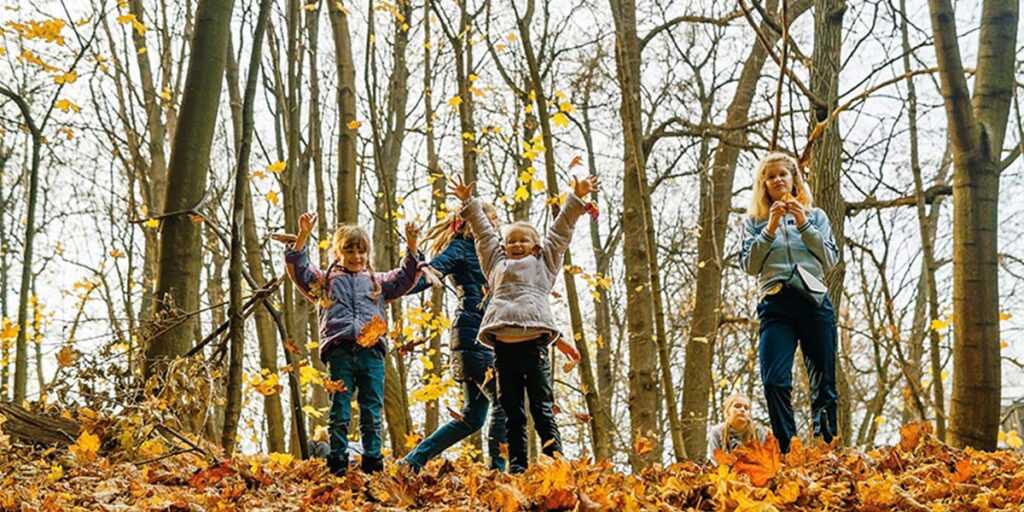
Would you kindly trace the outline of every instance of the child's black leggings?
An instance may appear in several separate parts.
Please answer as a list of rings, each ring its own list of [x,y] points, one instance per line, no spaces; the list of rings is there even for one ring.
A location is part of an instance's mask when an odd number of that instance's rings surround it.
[[[561,440],[554,415],[554,403],[551,381],[549,348],[546,335],[536,339],[517,343],[495,342],[495,364],[498,374],[498,399],[507,416],[506,427],[509,456],[509,471],[522,473],[528,465],[525,399],[529,395],[530,413],[534,421],[536,430],[542,444],[542,452],[553,457],[555,452],[562,452]]]

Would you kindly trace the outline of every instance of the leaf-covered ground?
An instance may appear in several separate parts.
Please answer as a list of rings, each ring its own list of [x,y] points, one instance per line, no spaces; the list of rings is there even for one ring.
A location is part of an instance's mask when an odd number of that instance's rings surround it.
[[[686,463],[648,469],[637,475],[616,472],[607,464],[592,464],[582,461],[544,460],[519,477],[485,470],[480,465],[462,462],[436,461],[415,477],[391,466],[381,474],[367,476],[355,471],[343,480],[329,475],[321,460],[298,462],[285,455],[242,456],[212,465],[194,452],[162,458],[154,462],[112,462],[116,455],[98,456],[93,439],[80,440],[71,450],[41,450],[10,446],[0,456],[0,510],[411,510],[714,510],[737,511],[788,510],[938,511],[1021,510],[1024,499],[1024,458],[1013,452],[986,453],[953,449],[935,440],[926,424],[902,427],[900,444],[866,453],[826,446],[805,447],[798,444],[782,459],[772,445],[745,447],[720,459],[718,467]]]

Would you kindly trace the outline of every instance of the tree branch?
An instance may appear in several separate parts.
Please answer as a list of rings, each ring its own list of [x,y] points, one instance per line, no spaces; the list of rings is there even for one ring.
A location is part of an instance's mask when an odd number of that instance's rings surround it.
[[[916,205],[916,195],[911,195],[892,199],[885,200],[874,198],[868,198],[862,201],[847,203],[846,213],[849,217],[855,215],[862,210],[877,210],[895,207],[907,207]],[[952,195],[952,186],[948,185],[933,185],[924,191],[924,195],[925,203],[932,204],[941,198]]]

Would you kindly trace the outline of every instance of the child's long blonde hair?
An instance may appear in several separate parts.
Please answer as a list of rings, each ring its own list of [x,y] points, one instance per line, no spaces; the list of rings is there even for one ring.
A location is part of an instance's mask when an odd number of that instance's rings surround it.
[[[768,191],[765,176],[768,169],[780,165],[786,168],[793,177],[793,189],[790,193],[807,209],[813,206],[812,194],[795,159],[787,154],[779,152],[771,152],[760,160],[756,171],[751,202],[747,212],[748,216],[760,220],[767,219],[772,201]]]
[[[332,237],[331,255],[333,256],[335,262],[340,262],[343,257],[343,252],[347,249],[355,249],[367,252],[367,262],[366,267],[369,272],[373,287],[369,297],[374,300],[378,299],[382,292],[381,285],[376,279],[374,270],[372,266],[372,242],[369,234],[363,227],[356,225],[346,224],[340,226],[334,233]]]
[[[472,233],[468,223],[463,220],[457,213],[449,213],[445,218],[438,221],[428,229],[424,237],[423,241],[430,244],[430,251],[431,257],[435,257],[446,249],[456,234],[458,233],[471,238]],[[489,203],[483,203],[482,208],[484,212],[488,217],[493,216],[497,217],[497,212],[494,206]]]
[[[723,408],[724,408],[725,420],[722,430],[722,447],[729,447],[730,418],[729,412],[733,404],[740,400],[745,400],[747,403],[752,404],[750,398],[744,394],[736,392],[729,396],[724,403]],[[746,443],[750,441],[758,438],[755,424],[752,418],[749,418],[746,427],[737,432],[742,443]]]

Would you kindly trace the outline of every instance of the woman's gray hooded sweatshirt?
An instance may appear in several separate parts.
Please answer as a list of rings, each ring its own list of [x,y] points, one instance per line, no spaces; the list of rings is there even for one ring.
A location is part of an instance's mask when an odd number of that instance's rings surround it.
[[[560,334],[551,310],[549,296],[562,268],[563,255],[571,241],[576,221],[585,210],[585,203],[570,191],[559,214],[541,243],[539,254],[531,254],[517,260],[507,258],[501,239],[484,212],[480,200],[473,197],[463,208],[460,215],[469,222],[473,231],[480,263],[489,288],[488,304],[480,326],[479,339],[483,343],[494,347],[496,331],[508,335],[513,330],[517,336],[546,336],[548,344],[556,341]]]
[[[838,249],[835,243],[828,218],[824,211],[818,208],[811,208],[805,213],[806,221],[802,226],[796,226],[792,215],[787,215],[782,218],[774,235],[765,230],[768,221],[747,217],[743,220],[744,239],[739,259],[740,265],[748,274],[760,277],[760,294],[764,294],[777,282],[785,282],[793,273],[794,265],[798,265],[811,273],[821,281],[825,282],[825,273],[838,262],[839,256]]]

